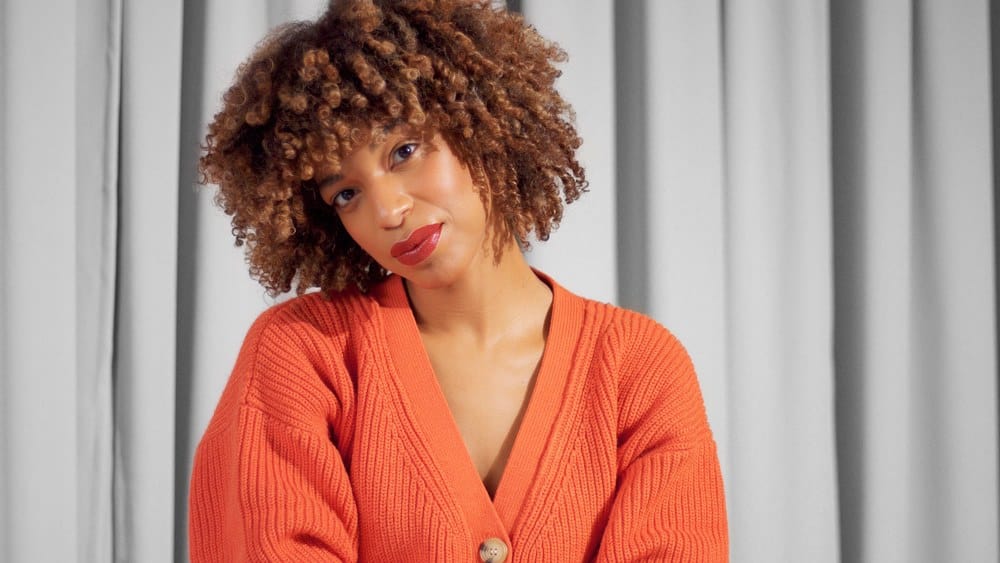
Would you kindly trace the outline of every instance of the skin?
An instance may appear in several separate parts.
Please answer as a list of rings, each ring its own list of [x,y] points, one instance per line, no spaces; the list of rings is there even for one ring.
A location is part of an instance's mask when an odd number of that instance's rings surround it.
[[[488,215],[467,167],[460,162],[439,135],[427,140],[403,128],[395,128],[372,144],[354,151],[343,160],[339,174],[318,172],[321,198],[333,207],[351,238],[383,267],[403,277],[421,336],[436,376],[471,457],[491,497],[498,486],[520,424],[543,351],[552,296],[550,288],[533,273],[515,242],[511,239],[495,261],[490,249],[493,232]],[[427,259],[410,267],[392,256],[392,245],[407,238],[417,227],[441,223],[439,245]]]

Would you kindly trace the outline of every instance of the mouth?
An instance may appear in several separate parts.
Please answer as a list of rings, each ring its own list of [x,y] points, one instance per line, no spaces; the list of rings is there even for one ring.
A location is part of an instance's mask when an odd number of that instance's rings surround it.
[[[389,253],[397,260],[407,266],[413,266],[428,258],[435,250],[439,241],[443,223],[434,223],[416,229],[405,239],[392,245]]]

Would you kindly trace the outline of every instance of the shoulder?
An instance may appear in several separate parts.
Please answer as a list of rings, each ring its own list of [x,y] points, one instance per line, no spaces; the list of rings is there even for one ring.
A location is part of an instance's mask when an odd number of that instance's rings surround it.
[[[612,304],[598,301],[573,294],[565,289],[561,289],[567,301],[571,302],[582,311],[581,329],[586,332],[593,332],[597,337],[595,343],[599,351],[612,359],[629,363],[649,361],[662,358],[691,363],[686,351],[674,333],[656,320],[640,312]]]
[[[621,433],[627,433],[641,426],[653,424],[676,446],[701,440],[709,434],[702,395],[692,360],[679,339],[669,330],[657,321],[642,313],[610,304],[573,296],[580,308],[584,311],[581,332],[593,334],[593,355],[596,368],[591,372],[601,374],[615,390]]]
[[[364,322],[374,302],[372,298],[356,291],[346,291],[337,293],[318,292],[305,294],[271,306],[259,315],[248,331],[247,341],[255,338],[268,339],[297,336],[302,337],[315,333],[327,336],[335,336]]]
[[[261,370],[272,371],[279,368],[284,369],[313,371],[319,367],[342,361],[344,355],[364,341],[378,305],[373,297],[353,290],[336,293],[309,293],[272,306],[259,316],[248,331],[240,357],[251,361],[254,366],[251,377],[257,377]]]
[[[324,420],[352,401],[354,386],[352,371],[346,361],[351,355],[349,351],[368,317],[366,313],[372,306],[370,297],[356,292],[344,292],[335,294],[310,293],[273,305],[258,316],[248,331],[220,402],[220,409],[228,410],[225,405],[251,407],[285,423],[301,427],[322,427]]]
[[[260,314],[250,327],[244,340],[241,356],[251,355],[258,359],[280,357],[290,360],[297,358],[304,361],[309,357],[329,351],[343,352],[365,341],[364,335],[368,334],[373,321],[377,316],[378,303],[372,295],[351,290],[340,292],[318,292],[305,294],[274,305]]]

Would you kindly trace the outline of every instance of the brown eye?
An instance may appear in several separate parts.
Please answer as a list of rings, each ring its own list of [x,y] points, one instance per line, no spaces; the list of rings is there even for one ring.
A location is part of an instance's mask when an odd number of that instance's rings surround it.
[[[356,191],[352,189],[344,189],[336,194],[331,201],[331,206],[339,209],[343,208],[349,204],[356,194]]]
[[[391,155],[392,165],[398,164],[407,160],[414,154],[417,149],[417,143],[405,143],[396,148]]]

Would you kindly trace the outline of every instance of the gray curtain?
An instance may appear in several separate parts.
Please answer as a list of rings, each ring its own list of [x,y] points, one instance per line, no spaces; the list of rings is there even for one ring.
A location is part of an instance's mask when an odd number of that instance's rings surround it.
[[[112,366],[114,353],[120,104],[121,10],[119,1],[0,2],[0,238],[0,480],[0,559],[7,561],[38,561],[109,560],[112,552],[113,452]]]
[[[569,208],[560,230],[530,254],[530,260],[575,292],[644,311],[676,332],[695,360],[723,464],[734,562],[917,562],[998,560],[998,465],[994,99],[999,19],[987,0],[745,0],[582,0],[572,3],[521,0],[515,7],[569,53],[560,88],[576,109],[591,192]],[[315,16],[323,0],[122,2],[118,0],[0,1],[0,519],[0,561],[186,561],[186,494],[192,451],[211,414],[248,325],[271,301],[248,277],[241,253],[231,245],[227,218],[211,206],[212,190],[197,186],[198,143],[236,67],[267,29],[285,20]]]

